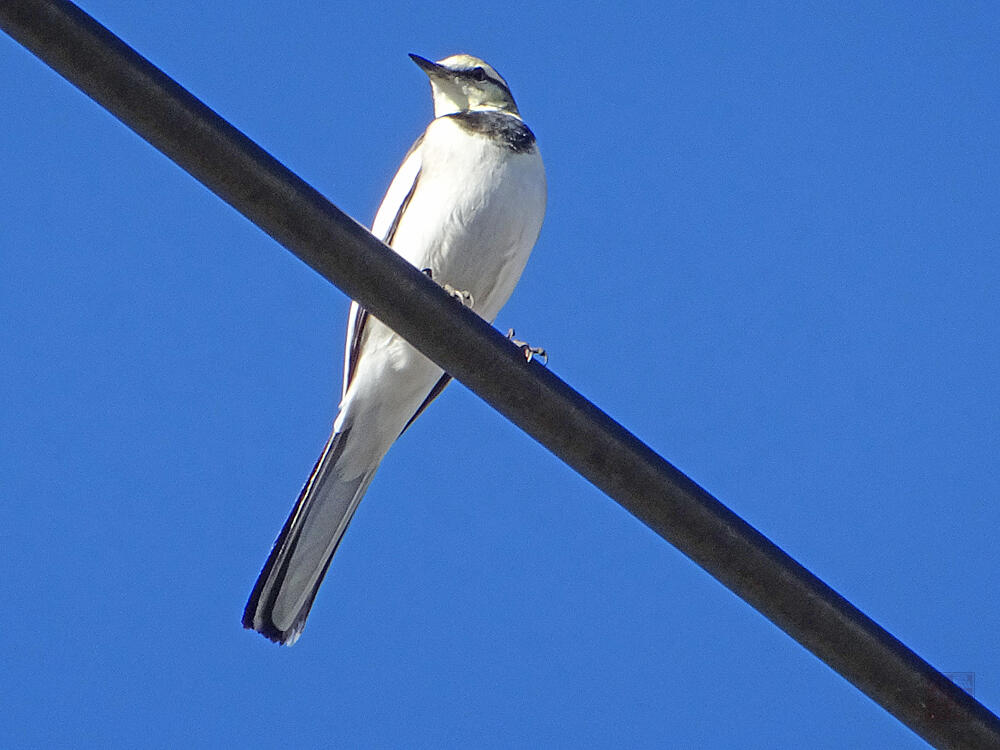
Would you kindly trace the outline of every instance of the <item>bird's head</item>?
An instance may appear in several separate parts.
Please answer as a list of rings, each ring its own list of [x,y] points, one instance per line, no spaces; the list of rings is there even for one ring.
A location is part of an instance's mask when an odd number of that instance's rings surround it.
[[[466,54],[451,55],[436,63],[411,53],[412,60],[428,75],[431,85],[436,117],[467,111],[499,111],[519,116],[515,102],[507,84],[494,68],[482,60]]]

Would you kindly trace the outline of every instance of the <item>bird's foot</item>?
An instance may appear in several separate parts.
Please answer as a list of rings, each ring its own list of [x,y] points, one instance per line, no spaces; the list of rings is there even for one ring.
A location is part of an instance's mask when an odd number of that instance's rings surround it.
[[[465,307],[472,308],[474,304],[474,298],[470,292],[456,289],[449,284],[446,283],[442,286],[445,291],[464,305]]]
[[[516,346],[521,349],[526,359],[529,363],[534,359],[539,359],[543,364],[548,365],[548,355],[544,348],[531,346],[526,342],[514,338],[515,334],[515,329],[509,328],[507,335],[507,339]]]
[[[472,308],[474,304],[474,300],[473,296],[470,292],[463,290],[459,290],[446,283],[441,286],[446,292],[467,307]],[[424,268],[420,270],[429,278],[433,280],[434,276],[431,268]]]

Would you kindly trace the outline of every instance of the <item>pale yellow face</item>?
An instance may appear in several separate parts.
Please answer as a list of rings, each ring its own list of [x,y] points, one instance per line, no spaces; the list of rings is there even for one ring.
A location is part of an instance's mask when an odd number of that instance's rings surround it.
[[[466,54],[456,54],[437,61],[438,69],[426,71],[431,81],[436,117],[459,112],[491,110],[503,112],[517,116],[518,110],[506,82],[492,66],[480,59]]]

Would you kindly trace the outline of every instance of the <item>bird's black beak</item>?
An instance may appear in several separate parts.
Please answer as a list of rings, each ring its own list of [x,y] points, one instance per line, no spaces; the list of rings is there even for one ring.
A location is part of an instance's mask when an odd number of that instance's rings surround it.
[[[409,56],[429,77],[442,77],[448,75],[450,71],[445,67],[418,55],[410,53]]]

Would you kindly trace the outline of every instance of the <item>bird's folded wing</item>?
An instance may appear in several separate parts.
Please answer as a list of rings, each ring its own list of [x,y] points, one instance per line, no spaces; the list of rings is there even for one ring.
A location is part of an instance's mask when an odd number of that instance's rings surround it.
[[[372,233],[390,247],[403,214],[416,188],[420,173],[421,163],[421,147],[423,140],[423,134],[410,148],[392,181],[375,216],[372,226]],[[345,397],[355,371],[362,346],[362,338],[369,313],[356,302],[352,302],[350,311],[346,338],[342,390],[342,398]]]
[[[436,383],[420,406],[406,424],[400,434],[403,434],[429,405],[434,400],[439,396],[452,379],[451,375],[444,373]]]

